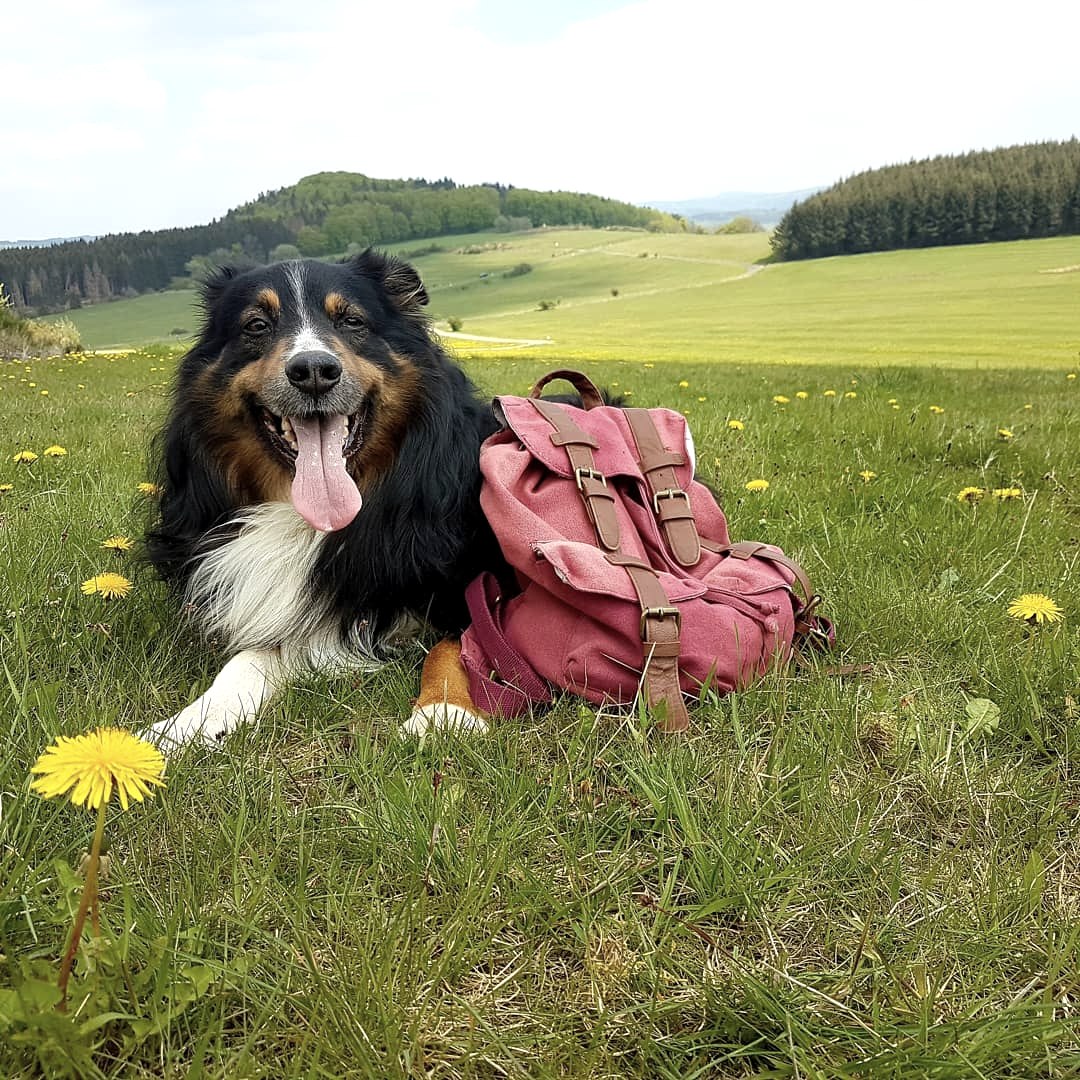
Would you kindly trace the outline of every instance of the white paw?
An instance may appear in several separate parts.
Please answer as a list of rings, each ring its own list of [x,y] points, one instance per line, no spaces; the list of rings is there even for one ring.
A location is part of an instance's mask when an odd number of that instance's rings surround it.
[[[488,724],[484,718],[460,706],[444,703],[433,703],[415,709],[398,731],[404,736],[422,737],[432,730],[451,730],[462,733],[482,734],[488,732]]]
[[[244,718],[229,710],[221,700],[214,700],[209,694],[205,694],[173,716],[152,726],[148,734],[149,739],[161,747],[186,745],[195,742],[217,748],[224,737]]]

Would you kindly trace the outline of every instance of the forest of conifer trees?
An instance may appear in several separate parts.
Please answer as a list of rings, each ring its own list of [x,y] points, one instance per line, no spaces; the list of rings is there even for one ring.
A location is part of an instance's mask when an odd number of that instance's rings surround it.
[[[868,171],[851,177],[792,206],[770,238],[775,256],[787,260],[896,249],[1012,240],[1080,233],[1080,139],[1065,140],[941,157]]]

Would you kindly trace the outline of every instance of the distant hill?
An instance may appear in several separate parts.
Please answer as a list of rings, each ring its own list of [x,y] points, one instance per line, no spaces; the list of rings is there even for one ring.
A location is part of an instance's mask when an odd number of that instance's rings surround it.
[[[1080,139],[1037,143],[932,158],[866,171],[839,182],[790,208],[770,238],[775,256],[783,260],[898,249],[1028,239],[1080,233]]]
[[[75,237],[63,237],[33,240],[18,240],[14,241],[0,240],[0,249],[28,247],[47,247],[59,244],[77,241],[88,241],[96,238],[92,234]]]
[[[205,225],[65,241],[51,245],[0,249],[0,276],[17,308],[28,313],[48,313],[182,284],[210,264],[250,265],[282,258],[339,254],[355,248],[485,230],[512,231],[538,226],[578,225],[594,227],[622,227],[679,231],[685,224],[667,213],[589,194],[536,191],[497,184],[459,186],[453,180],[381,179],[349,172],[327,172],[305,177],[296,184],[264,194]]]
[[[663,211],[681,216],[700,225],[713,227],[727,223],[737,217],[748,217],[765,226],[775,225],[796,201],[800,201],[816,193],[821,187],[814,187],[795,191],[776,193],[746,192],[728,192],[712,196],[678,201],[652,201],[646,204]]]

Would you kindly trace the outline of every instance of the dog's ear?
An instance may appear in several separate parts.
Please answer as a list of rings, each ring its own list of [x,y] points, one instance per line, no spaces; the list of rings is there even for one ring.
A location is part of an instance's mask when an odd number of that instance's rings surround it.
[[[358,272],[378,282],[395,308],[402,313],[417,313],[420,307],[428,303],[429,298],[420,276],[412,265],[394,256],[369,248],[349,260],[349,264]]]
[[[199,284],[199,300],[204,316],[207,320],[212,318],[214,310],[231,281],[235,278],[239,271],[236,267],[229,265],[219,265],[209,270]]]

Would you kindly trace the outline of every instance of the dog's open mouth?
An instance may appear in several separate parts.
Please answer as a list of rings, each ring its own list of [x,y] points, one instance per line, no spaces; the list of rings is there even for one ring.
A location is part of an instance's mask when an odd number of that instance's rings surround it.
[[[260,418],[269,438],[272,447],[290,467],[294,465],[299,447],[293,420],[286,416],[280,416],[260,405]],[[342,448],[343,457],[347,460],[356,454],[360,449],[363,441],[366,410],[362,409],[346,418],[347,428],[347,436]]]
[[[337,414],[317,414],[304,417],[279,416],[263,406],[260,411],[260,418],[271,447],[294,472],[291,494],[294,508],[315,529],[325,532],[336,531],[350,524],[361,508],[361,496],[346,466],[347,460],[358,452],[363,442],[366,411],[362,409],[351,415]]]

